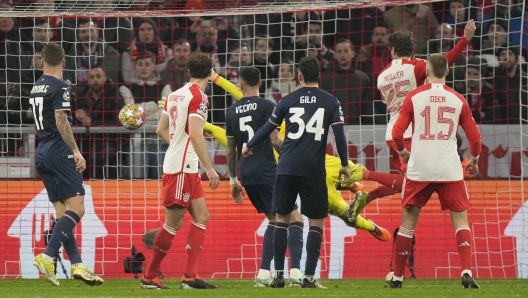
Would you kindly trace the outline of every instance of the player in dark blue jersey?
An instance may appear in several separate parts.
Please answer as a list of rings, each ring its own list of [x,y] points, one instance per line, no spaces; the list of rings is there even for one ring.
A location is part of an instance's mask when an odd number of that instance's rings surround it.
[[[36,256],[33,263],[46,278],[55,286],[60,286],[55,274],[54,261],[62,244],[72,264],[71,273],[73,278],[81,280],[90,285],[101,285],[103,280],[91,272],[82,262],[73,230],[84,214],[84,198],[85,192],[81,172],[85,170],[86,163],[76,144],[71,127],[72,118],[70,113],[71,103],[71,89],[69,85],[62,81],[62,74],[65,63],[64,56],[64,50],[57,44],[48,43],[42,50],[41,54],[42,58],[43,74],[33,86],[30,96],[30,102],[34,116],[37,135],[40,141],[36,151],[35,163],[37,171],[43,182],[50,200],[55,208],[57,220],[53,227],[51,237],[44,252]]]
[[[281,268],[284,268],[284,264],[287,236],[286,230],[277,228],[288,224],[298,194],[301,200],[301,213],[309,218],[310,228],[306,245],[307,256],[305,268],[305,275],[302,286],[306,288],[325,288],[314,277],[321,248],[324,220],[328,213],[328,194],[326,184],[325,157],[328,131],[330,126],[333,128],[337,149],[341,162],[339,176],[344,175],[344,181],[349,181],[350,173],[348,166],[347,142],[344,130],[344,120],[339,101],[332,95],[318,88],[319,72],[319,62],[316,58],[304,57],[298,64],[299,73],[298,78],[302,87],[283,98],[277,105],[268,122],[260,128],[242,150],[243,156],[248,156],[251,152],[256,150],[255,146],[261,142],[285,120],[286,124],[286,136],[280,153],[273,197],[273,209],[276,213],[276,227],[274,235],[274,257],[277,274],[272,283],[283,281]]]
[[[240,70],[238,77],[244,97],[229,107],[226,114],[227,160],[233,198],[237,204],[243,204],[243,186],[251,202],[259,213],[264,213],[268,219],[269,223],[264,235],[260,269],[255,280],[255,286],[269,286],[272,280],[270,271],[271,261],[273,257],[273,236],[275,228],[275,215],[272,208],[273,185],[275,180],[277,164],[273,151],[273,146],[279,151],[283,143],[278,130],[273,130],[267,139],[255,146],[255,154],[245,158],[238,158],[238,169],[242,182],[242,186],[238,183],[236,151],[241,152],[244,144],[254,136],[254,132],[267,122],[276,105],[270,101],[259,96],[259,90],[261,83],[259,70],[254,67],[245,67]],[[302,286],[302,275],[300,269],[300,263],[302,255],[303,241],[303,218],[296,209],[291,214],[288,230],[288,244],[291,262],[289,280],[289,286],[298,287]],[[285,286],[282,284],[274,286]]]

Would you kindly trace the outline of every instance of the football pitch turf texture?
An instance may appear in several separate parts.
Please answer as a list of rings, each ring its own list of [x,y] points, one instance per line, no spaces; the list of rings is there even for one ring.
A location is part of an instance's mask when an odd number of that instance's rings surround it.
[[[476,279],[482,289],[462,289],[460,279],[438,279],[404,280],[403,289],[389,289],[384,279],[372,280],[347,279],[343,280],[320,280],[329,289],[311,289],[291,288],[277,289],[253,287],[252,279],[207,279],[212,283],[220,287],[216,290],[181,290],[177,279],[164,280],[164,284],[170,289],[164,290],[141,290],[138,279],[106,279],[104,285],[97,287],[90,287],[79,281],[71,280],[60,280],[60,287],[55,287],[45,280],[27,279],[5,279],[0,282],[0,297],[73,297],[77,298],[88,297],[227,297],[231,298],[242,297],[258,298],[263,297],[402,297],[528,297],[528,280],[514,279]]]

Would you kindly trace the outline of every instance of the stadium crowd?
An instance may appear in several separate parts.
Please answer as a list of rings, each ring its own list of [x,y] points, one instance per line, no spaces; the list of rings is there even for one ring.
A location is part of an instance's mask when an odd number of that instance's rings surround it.
[[[30,18],[0,16],[0,125],[9,127],[32,126],[34,120],[28,97],[33,84],[41,75],[40,51],[47,42],[60,43],[67,53],[64,79],[72,85],[75,95],[72,99],[74,126],[119,126],[118,112],[127,103],[139,103],[147,113],[147,125],[156,125],[160,114],[157,102],[189,81],[186,64],[190,53],[197,51],[210,54],[213,59],[216,72],[236,84],[239,67],[251,65],[260,69],[263,81],[259,95],[275,102],[301,86],[296,80],[296,61],[305,56],[317,57],[321,64],[320,87],[336,96],[343,107],[347,125],[386,124],[388,115],[377,89],[377,75],[392,61],[387,37],[392,31],[406,29],[413,32],[417,42],[415,56],[424,58],[433,53],[448,53],[462,35],[466,22],[473,18],[477,23],[477,32],[469,47],[450,70],[446,83],[466,97],[478,124],[519,124],[522,119],[528,119],[527,98],[527,82],[525,58],[528,46],[528,13],[524,14],[524,29],[522,16],[528,5],[518,0],[460,0],[386,7],[286,13],[234,15],[207,17],[188,16],[128,17],[126,11],[104,18]],[[117,141],[130,139],[130,134],[111,133],[77,136],[86,155],[96,152],[96,163],[116,163],[116,152],[130,150]],[[133,10],[200,9],[231,7],[258,2],[254,0],[236,0],[222,1],[195,0],[152,2],[143,6],[134,5]],[[21,11],[32,5],[50,13],[74,9],[77,1],[28,0],[1,0],[1,11]],[[220,125],[225,123],[225,110],[236,100],[211,82],[206,91],[210,101],[209,122]],[[154,168],[144,178],[159,179],[163,148],[156,141],[143,146],[152,155],[144,162]],[[20,156],[21,134],[3,134],[0,156]],[[117,1],[91,1],[87,7],[77,7],[81,11],[111,12]],[[102,177],[102,173],[95,173],[92,165],[87,177]]]

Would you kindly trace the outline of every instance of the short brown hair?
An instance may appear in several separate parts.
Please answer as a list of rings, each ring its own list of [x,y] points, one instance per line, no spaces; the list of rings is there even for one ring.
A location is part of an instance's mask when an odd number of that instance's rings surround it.
[[[187,63],[189,72],[189,76],[192,78],[203,79],[207,78],[210,74],[213,66],[212,59],[206,54],[195,52],[190,55]]]
[[[59,45],[54,43],[47,43],[43,48],[41,52],[41,56],[45,63],[51,66],[55,66],[60,65],[63,61],[65,57],[65,53],[63,48]]]
[[[409,57],[413,54],[415,44],[415,40],[413,32],[406,30],[400,30],[393,33],[389,35],[388,39],[390,46],[394,48],[395,54],[399,57]]]
[[[435,53],[437,54],[433,54],[428,57],[427,61],[430,67],[429,71],[432,71],[432,74],[437,78],[443,78],[446,76],[448,68],[448,61],[446,57],[442,54],[441,54]]]

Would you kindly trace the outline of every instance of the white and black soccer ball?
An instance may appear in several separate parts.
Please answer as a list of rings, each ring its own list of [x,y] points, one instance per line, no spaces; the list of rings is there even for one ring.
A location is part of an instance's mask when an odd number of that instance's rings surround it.
[[[145,119],[146,115],[142,107],[136,104],[128,104],[123,107],[119,113],[119,118],[122,124],[126,129],[131,130],[136,130],[145,124]]]

